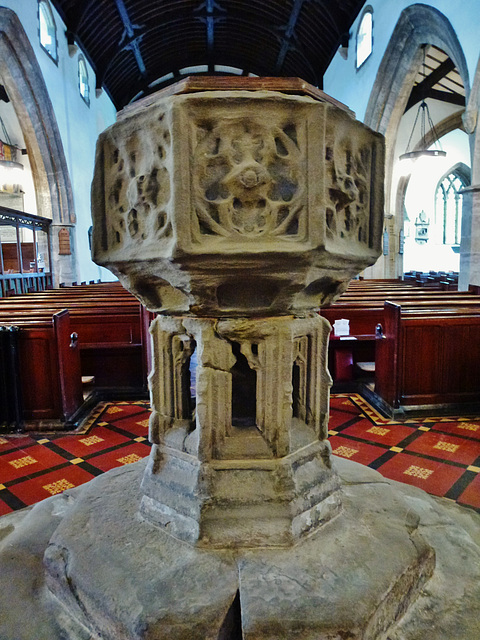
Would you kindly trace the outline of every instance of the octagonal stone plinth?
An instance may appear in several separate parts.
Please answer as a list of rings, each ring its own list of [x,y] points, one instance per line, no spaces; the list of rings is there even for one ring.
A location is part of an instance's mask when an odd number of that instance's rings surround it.
[[[222,547],[275,547],[292,545],[337,515],[341,509],[339,481],[331,466],[331,449],[327,441],[328,405],[330,379],[326,366],[326,348],[330,327],[324,318],[316,314],[304,318],[278,317],[265,319],[227,318],[157,317],[151,325],[153,360],[153,371],[150,378],[152,410],[150,421],[150,438],[153,446],[142,484],[144,495],[141,505],[142,515],[175,537],[199,546]],[[195,370],[196,406],[193,416],[190,403],[190,359],[196,349]],[[254,398],[253,415],[236,415],[236,396],[244,403]],[[246,390],[242,378],[251,374],[255,382]],[[244,370],[236,369],[241,358],[244,362]]]
[[[328,102],[305,95],[289,95],[276,91],[214,90],[181,95],[157,95],[121,114],[117,123],[100,135],[92,194],[94,225],[93,260],[108,268],[154,312],[218,316],[289,313],[326,304],[343,291],[351,277],[375,262],[379,254],[383,219],[383,138],[352,118],[351,113]]]

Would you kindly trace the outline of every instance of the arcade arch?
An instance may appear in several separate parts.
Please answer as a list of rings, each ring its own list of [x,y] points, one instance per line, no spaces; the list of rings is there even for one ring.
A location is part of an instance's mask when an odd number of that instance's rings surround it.
[[[8,8],[0,7],[0,78],[13,105],[20,124],[31,166],[35,190],[38,215],[52,219],[51,234],[54,279],[56,283],[60,281],[70,282],[76,279],[75,240],[75,217],[71,185],[60,134],[53,109],[44,80],[33,50],[22,26],[16,14]],[[68,232],[70,252],[60,255],[59,244],[59,234],[61,230],[65,237],[64,228]]]
[[[399,134],[402,122],[416,78],[423,61],[423,45],[431,45],[445,53],[452,62],[461,79],[467,101],[470,89],[467,65],[463,51],[456,34],[447,18],[435,8],[424,5],[416,4],[406,8],[400,16],[380,65],[370,97],[365,116],[365,124],[385,135],[386,141],[386,227],[390,238],[388,255],[378,261],[372,271],[373,277],[397,277],[403,273],[403,255],[399,254],[400,238],[403,231],[405,194],[409,181],[402,173],[398,165],[399,145]],[[463,128],[462,114],[464,109],[458,106],[455,113],[442,117],[442,111],[438,109],[435,126],[440,137],[457,127]],[[425,143],[429,143],[427,132]]]

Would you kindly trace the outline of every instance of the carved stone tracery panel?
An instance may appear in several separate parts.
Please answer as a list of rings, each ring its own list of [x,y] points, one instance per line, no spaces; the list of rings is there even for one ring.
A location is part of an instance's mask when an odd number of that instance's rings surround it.
[[[226,120],[202,119],[194,123],[194,146],[192,162],[192,197],[196,218],[193,222],[193,237],[195,242],[202,242],[205,235],[245,240],[249,238],[275,241],[280,237],[287,239],[302,239],[305,233],[307,212],[306,201],[306,124],[297,122],[254,118],[255,117]]]
[[[141,103],[119,116],[118,123],[101,135],[97,149],[97,168],[93,183],[94,229],[93,253],[97,262],[109,268],[152,310],[169,314],[177,312],[209,317],[262,312],[274,315],[317,307],[333,300],[351,276],[372,263],[380,250],[383,204],[383,144],[380,138],[338,107],[308,97],[268,91],[241,91],[203,92],[166,96]],[[144,260],[148,260],[148,269],[141,267]]]
[[[327,128],[325,144],[326,184],[326,203],[325,210],[327,239],[353,242],[367,247],[371,246],[371,212],[373,205],[371,195],[374,178],[373,173],[375,154],[375,145],[370,136],[362,135],[362,130],[356,130],[354,136],[350,122],[339,116],[338,120],[333,120]]]
[[[141,244],[142,249],[172,235],[171,210],[170,164],[171,160],[171,135],[164,115],[160,114],[153,126],[150,120],[148,127],[135,127],[125,136],[116,136],[113,130],[103,145],[104,167],[104,183],[105,197],[109,210],[107,234],[109,244],[113,250],[127,250]]]

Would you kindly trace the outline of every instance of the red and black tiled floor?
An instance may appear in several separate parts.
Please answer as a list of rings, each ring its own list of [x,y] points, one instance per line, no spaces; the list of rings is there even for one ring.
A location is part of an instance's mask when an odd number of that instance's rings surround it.
[[[362,463],[376,469],[386,477],[420,487],[432,494],[445,497],[480,511],[480,418],[432,418],[402,422],[391,421],[381,416],[358,394],[332,395],[329,437],[334,454]],[[102,403],[80,434],[40,434],[0,435],[0,515],[22,508],[85,482],[109,469],[134,462],[148,455],[150,448],[147,438],[150,409],[147,402]]]
[[[329,426],[329,438],[334,454],[361,463],[377,470],[385,477],[419,487],[431,494],[445,497],[480,511],[480,418],[426,418],[400,422],[386,419],[375,411],[362,397],[356,394],[339,394],[331,397],[331,416]]]
[[[142,459],[149,454],[148,430],[149,406],[146,402],[103,403],[89,421],[89,427],[84,427],[81,434],[25,434],[18,436],[0,435],[0,515],[35,503],[45,498],[81,484],[110,469]]]

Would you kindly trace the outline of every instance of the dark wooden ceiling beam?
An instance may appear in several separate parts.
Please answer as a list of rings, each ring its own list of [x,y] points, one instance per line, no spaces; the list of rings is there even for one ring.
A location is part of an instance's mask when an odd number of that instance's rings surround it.
[[[52,2],[64,23],[65,23],[67,32],[70,30],[76,32],[86,14],[89,9],[97,0],[87,0],[83,3],[76,3],[66,12],[62,2],[57,0],[52,0]]]
[[[332,3],[328,3],[324,0],[309,0],[314,4],[321,6],[322,18],[323,21],[328,21],[330,27],[335,34],[340,34],[339,26],[339,22],[333,16],[329,8]],[[339,10],[340,6],[336,9]],[[353,23],[353,20],[349,21]]]
[[[430,89],[428,92],[426,97],[438,100],[444,102],[459,106],[465,106],[465,97],[461,94],[438,90],[434,89]]]
[[[123,0],[114,0],[117,9],[124,26],[124,32],[121,40],[119,44],[124,49],[130,49],[134,56],[141,76],[146,77],[146,69],[140,50],[140,44],[142,36],[141,31],[141,27],[132,23],[126,7]]]
[[[296,25],[305,0],[294,0],[288,23],[285,28],[284,36],[283,36],[279,53],[277,58],[275,71],[280,74],[287,54],[291,44],[291,41],[294,35]]]
[[[196,0],[193,4],[181,1],[149,2],[142,0],[51,0],[65,22],[69,45],[78,42],[96,74],[97,88],[104,87],[119,110],[161,72],[179,65],[180,58],[183,66],[205,63],[213,74],[216,64],[231,64],[246,72],[250,71],[267,75],[298,75],[315,84],[320,84],[322,75],[338,47],[341,34],[346,33],[363,5],[363,0],[291,0],[282,3],[277,0],[264,0],[260,3],[228,0]],[[168,48],[162,38],[151,41],[160,26],[163,34],[169,28]],[[190,31],[185,31],[185,23],[198,22]],[[228,35],[231,31],[236,41],[229,44]],[[252,31],[256,40],[252,50]]]
[[[430,89],[421,92],[417,92],[413,89],[406,106],[405,112],[417,104],[428,98],[435,99],[444,102],[460,106],[465,106],[465,97],[459,93],[443,91],[434,89]]]
[[[409,109],[423,100],[427,97],[432,97],[427,94],[432,90],[433,86],[446,77],[448,73],[455,69],[455,65],[451,59],[449,57],[428,75],[424,79],[424,80],[413,87],[406,107],[405,112],[409,110]]]
[[[198,13],[202,12],[203,15],[198,15],[197,19],[201,21],[206,27],[207,56],[209,69],[213,71],[213,63],[215,44],[215,28],[218,22],[225,18],[226,10],[214,0],[204,0],[194,11],[194,13]],[[219,17],[218,13],[222,14]]]
[[[427,76],[424,79],[418,86],[423,88],[423,86],[427,89],[434,88],[432,87],[448,75],[447,74],[455,69],[455,65],[453,61],[449,58],[447,58]]]
[[[68,18],[64,13],[61,7],[55,5],[67,27],[65,33],[68,45],[73,46],[79,39],[79,31],[83,23],[88,17],[92,9],[99,0],[88,0],[85,2],[78,2],[74,4],[73,9],[69,11]],[[94,62],[89,58],[89,61],[95,71],[96,66]]]

